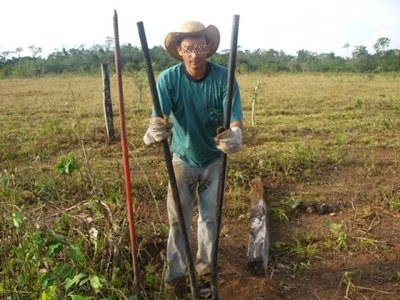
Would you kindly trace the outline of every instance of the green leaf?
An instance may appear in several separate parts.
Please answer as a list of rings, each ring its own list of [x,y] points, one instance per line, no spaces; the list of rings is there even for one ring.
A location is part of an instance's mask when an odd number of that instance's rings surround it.
[[[68,175],[72,174],[73,171],[81,169],[80,168],[80,164],[78,160],[76,158],[73,153],[70,153],[65,156],[61,157],[55,168],[57,172],[61,175]]]
[[[46,272],[40,275],[39,280],[40,284],[43,289],[46,289],[51,286],[51,284],[55,281],[51,279],[52,275],[51,273],[46,271]]]
[[[19,212],[13,212],[12,214],[12,218],[14,227],[19,228],[22,223],[23,219],[22,213],[21,215]]]
[[[40,300],[50,300],[55,299],[56,293],[56,285],[55,287],[54,285],[47,288],[46,291],[42,291],[40,298]]]
[[[48,254],[50,255],[54,255],[61,252],[63,248],[64,244],[59,242],[54,242],[48,245]]]
[[[74,300],[89,300],[93,299],[92,297],[88,297],[79,295],[70,295],[71,299]]]
[[[24,273],[22,273],[17,276],[17,280],[16,280],[18,285],[24,285],[27,279],[26,278],[26,274]]]
[[[121,279],[115,278],[111,280],[111,285],[118,288],[121,287],[122,287],[123,283],[123,281]]]
[[[166,224],[162,223],[160,223],[160,227],[161,231],[163,234],[163,235],[168,236],[169,232],[169,228]]]
[[[76,275],[77,272],[75,268],[67,264],[60,264],[55,268],[54,273],[61,278],[62,282],[63,281]]]
[[[89,277],[85,276],[87,277],[85,277],[79,282],[79,286],[83,286],[84,285],[89,281]]]
[[[46,292],[44,291],[42,291],[40,298],[40,300],[47,300]]]
[[[96,294],[101,290],[103,286],[102,281],[104,281],[105,280],[101,280],[98,276],[95,275],[90,277],[90,282],[91,286],[95,292]]]
[[[80,273],[76,275],[71,279],[72,278],[67,278],[65,282],[65,289],[66,291],[70,288],[74,286],[80,285],[81,281],[87,279],[87,275],[83,273]]]
[[[75,263],[79,264],[83,264],[86,262],[86,258],[84,254],[79,247],[80,246],[75,245],[71,245],[69,251],[72,259]]]

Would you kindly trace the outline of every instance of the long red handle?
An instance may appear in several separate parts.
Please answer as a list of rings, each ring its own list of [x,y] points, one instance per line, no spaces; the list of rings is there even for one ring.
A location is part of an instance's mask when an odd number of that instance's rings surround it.
[[[115,50],[115,56],[116,72],[118,85],[120,117],[121,142],[123,158],[123,163],[125,180],[126,202],[128,214],[128,219],[130,238],[132,259],[133,263],[133,270],[135,281],[136,298],[141,300],[140,287],[140,274],[138,260],[138,250],[133,206],[132,201],[131,182],[130,177],[129,158],[127,138],[126,130],[125,117],[124,102],[121,65],[121,58],[119,40],[118,19],[117,12],[114,10],[114,28]]]

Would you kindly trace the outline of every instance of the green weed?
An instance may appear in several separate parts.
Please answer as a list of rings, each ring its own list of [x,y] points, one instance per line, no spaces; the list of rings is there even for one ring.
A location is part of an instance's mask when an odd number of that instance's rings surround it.
[[[400,212],[400,198],[393,198],[389,200],[388,205],[391,210],[399,210]]]
[[[341,251],[345,251],[348,250],[349,246],[349,240],[348,233],[345,229],[343,225],[344,224],[335,223],[331,222],[327,222],[324,226],[329,230],[331,234],[331,238],[326,242],[328,247],[332,247],[336,249]]]
[[[312,260],[316,259],[318,254],[318,250],[317,245],[313,244],[313,240],[311,236],[306,237],[296,233],[291,243],[287,243],[280,241],[276,241],[273,246],[278,256],[285,255],[291,257],[291,268],[294,276],[298,276],[303,274],[307,270],[312,269]]]
[[[61,157],[60,156],[59,162],[56,164],[55,169],[59,175],[70,175],[75,171],[80,170],[81,166],[80,162],[77,159],[73,153],[70,153],[66,155]]]

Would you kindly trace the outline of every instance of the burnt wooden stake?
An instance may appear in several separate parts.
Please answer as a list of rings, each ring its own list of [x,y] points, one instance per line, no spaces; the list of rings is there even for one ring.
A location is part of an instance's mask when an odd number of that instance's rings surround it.
[[[111,141],[115,140],[115,134],[113,122],[113,112],[112,105],[110,88],[110,84],[108,68],[108,64],[102,62],[101,66],[103,83],[103,102],[105,121],[106,128],[108,141]]]
[[[261,275],[266,274],[269,256],[270,241],[269,238],[270,233],[269,226],[269,222],[267,205],[264,196],[264,190],[262,180],[259,176],[250,181],[250,186],[251,190],[250,194],[251,202],[251,221],[247,257],[248,266],[253,275]]]

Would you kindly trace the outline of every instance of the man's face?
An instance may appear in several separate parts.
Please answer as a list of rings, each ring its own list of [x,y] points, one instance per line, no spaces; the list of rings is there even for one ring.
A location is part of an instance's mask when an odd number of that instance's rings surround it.
[[[209,45],[204,37],[185,37],[178,46],[178,53],[182,58],[185,64],[190,66],[193,68],[199,67],[205,63],[209,52]]]

